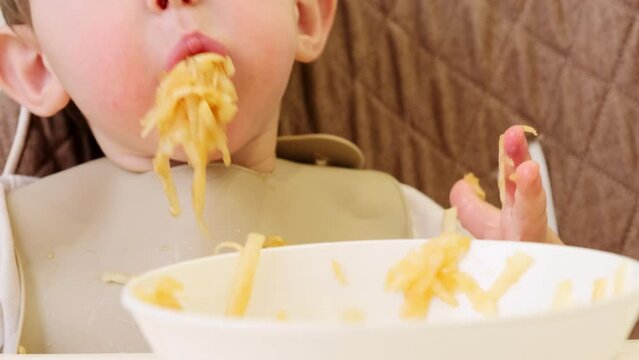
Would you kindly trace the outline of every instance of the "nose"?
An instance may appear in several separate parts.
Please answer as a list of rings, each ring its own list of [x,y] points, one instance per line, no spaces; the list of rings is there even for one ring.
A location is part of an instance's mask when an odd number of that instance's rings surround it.
[[[148,7],[154,10],[159,11],[166,10],[170,6],[175,6],[173,7],[188,5],[196,4],[199,0],[147,0]]]

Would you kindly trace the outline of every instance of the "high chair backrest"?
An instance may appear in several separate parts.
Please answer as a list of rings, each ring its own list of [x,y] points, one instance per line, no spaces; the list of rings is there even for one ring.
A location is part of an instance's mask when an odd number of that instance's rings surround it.
[[[542,146],[548,161],[561,238],[569,244],[598,248],[639,257],[639,168],[637,160],[639,140],[639,2],[628,0],[581,1],[537,0],[387,0],[367,1],[343,0],[340,4],[334,29],[324,56],[315,64],[296,67],[284,105],[282,133],[327,132],[350,138],[363,149],[370,167],[390,172],[401,181],[416,186],[444,206],[448,204],[448,192],[454,182],[467,172],[474,171],[487,191],[489,200],[498,204],[496,180],[498,137],[509,125],[527,123],[539,129]]]

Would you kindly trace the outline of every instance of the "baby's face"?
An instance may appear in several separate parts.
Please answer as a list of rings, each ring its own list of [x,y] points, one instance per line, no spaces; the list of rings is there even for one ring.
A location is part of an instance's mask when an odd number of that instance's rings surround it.
[[[200,33],[220,43],[232,58],[237,71],[233,79],[238,91],[240,112],[229,127],[229,145],[232,153],[237,153],[263,136],[275,137],[280,101],[288,81],[296,50],[297,22],[296,1],[290,0],[168,0],[168,7],[163,11],[155,0],[31,0],[34,31],[40,48],[50,67],[87,118],[98,141],[107,155],[119,165],[132,170],[147,170],[156,148],[156,139],[142,140],[140,121],[153,104],[156,89],[163,73],[170,67],[172,55],[189,34]],[[177,152],[175,160],[184,161],[184,157]]]

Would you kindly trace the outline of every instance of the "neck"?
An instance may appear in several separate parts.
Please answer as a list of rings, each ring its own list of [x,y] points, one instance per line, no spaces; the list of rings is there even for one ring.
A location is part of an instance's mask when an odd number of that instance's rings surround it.
[[[276,163],[276,152],[278,121],[271,121],[261,132],[242,146],[241,148],[232,153],[232,163],[252,170],[261,173],[269,173],[273,171]],[[119,143],[108,141],[109,137],[103,137],[99,131],[94,131],[97,140],[106,156],[118,166],[127,170],[135,172],[146,172],[152,170],[151,156],[141,155],[137,152],[127,152]],[[171,161],[172,165],[180,165],[185,163],[182,161]]]
[[[269,173],[273,171],[275,166],[276,160],[277,126],[277,122],[274,122],[274,126],[271,126],[252,139],[239,150],[232,154],[232,160],[234,164],[262,173]]]

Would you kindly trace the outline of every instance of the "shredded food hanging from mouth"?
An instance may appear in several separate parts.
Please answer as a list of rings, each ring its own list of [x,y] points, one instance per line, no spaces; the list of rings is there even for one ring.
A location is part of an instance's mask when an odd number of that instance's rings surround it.
[[[199,226],[205,231],[206,227],[203,217],[206,176],[206,168],[211,152],[219,151],[226,166],[230,166],[231,160],[226,132],[227,126],[235,116],[238,110],[236,89],[231,80],[235,72],[231,59],[214,53],[202,53],[186,59],[177,64],[162,80],[156,94],[155,105],[145,117],[142,122],[143,127],[142,136],[146,138],[152,130],[156,130],[159,138],[158,147],[153,162],[154,171],[160,176],[164,190],[167,195],[172,215],[177,216],[181,212],[175,186],[170,171],[170,161],[176,147],[182,147],[190,164],[194,170],[194,177],[192,187],[192,199],[194,212]]]

